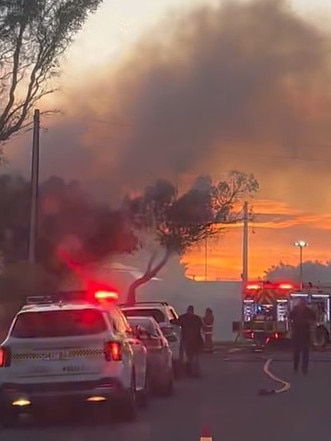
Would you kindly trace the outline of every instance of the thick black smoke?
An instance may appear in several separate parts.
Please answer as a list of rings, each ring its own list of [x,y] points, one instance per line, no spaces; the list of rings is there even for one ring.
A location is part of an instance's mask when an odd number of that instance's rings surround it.
[[[145,35],[118,66],[106,68],[71,93],[66,101],[69,117],[64,125],[61,121],[50,129],[44,161],[46,169],[51,168],[55,158],[71,173],[93,182],[100,194],[108,195],[113,191],[134,190],[160,177],[182,178],[196,172],[211,172],[218,174],[232,168],[255,173],[266,197],[287,198],[290,203],[299,199],[310,204],[316,191],[324,187],[331,162],[331,148],[327,148],[331,133],[331,112],[329,48],[329,37],[314,25],[296,15],[281,0],[258,0],[247,3],[232,1],[217,7],[205,6],[165,20]],[[323,203],[331,199],[331,194],[322,191]],[[307,188],[302,192],[303,179]]]

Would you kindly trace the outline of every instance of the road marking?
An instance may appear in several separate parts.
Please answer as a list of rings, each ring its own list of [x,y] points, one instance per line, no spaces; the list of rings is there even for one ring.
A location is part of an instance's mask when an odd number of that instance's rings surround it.
[[[290,389],[291,385],[290,383],[276,376],[271,372],[269,368],[273,360],[270,357],[265,363],[263,367],[263,372],[273,380],[283,385],[280,389],[277,389],[273,392],[276,393],[282,393],[287,391]]]
[[[232,353],[241,351],[245,348],[231,348],[233,349],[229,349],[228,352],[228,353]]]

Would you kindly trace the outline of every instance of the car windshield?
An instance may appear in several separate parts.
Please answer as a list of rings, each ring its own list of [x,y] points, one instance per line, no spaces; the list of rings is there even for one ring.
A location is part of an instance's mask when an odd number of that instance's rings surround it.
[[[136,309],[132,309],[124,310],[124,314],[129,318],[130,317],[137,317],[142,316],[149,317],[153,317],[154,319],[157,323],[161,323],[165,321],[165,316],[162,311],[159,310],[154,308],[134,308]]]
[[[42,338],[67,337],[98,334],[103,332],[107,329],[105,321],[101,312],[93,309],[83,309],[81,310],[68,310],[64,311],[60,310],[54,311],[30,312],[25,312],[18,315],[14,324],[11,335],[16,338]]]
[[[130,317],[129,316],[128,321],[129,325],[132,327],[136,326],[140,326],[144,329],[149,333],[153,335],[157,333],[157,332],[156,328],[151,320],[147,319]]]

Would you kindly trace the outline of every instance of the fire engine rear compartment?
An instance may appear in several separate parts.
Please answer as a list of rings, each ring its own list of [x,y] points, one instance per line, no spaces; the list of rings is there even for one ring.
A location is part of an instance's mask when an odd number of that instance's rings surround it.
[[[242,295],[242,320],[239,322],[233,322],[233,332],[237,332],[237,339],[242,336],[244,339],[261,340],[262,334],[267,341],[272,339],[281,340],[290,338],[291,334],[289,314],[300,298],[304,298],[315,313],[317,322],[314,331],[314,346],[318,348],[324,347],[330,340],[331,293],[331,287],[314,287],[310,284],[306,286],[298,287],[289,283],[278,283],[262,282],[257,282],[244,284]]]

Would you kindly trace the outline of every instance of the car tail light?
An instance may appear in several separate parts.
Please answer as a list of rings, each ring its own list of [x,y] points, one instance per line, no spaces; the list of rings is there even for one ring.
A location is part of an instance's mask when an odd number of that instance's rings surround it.
[[[118,342],[107,342],[105,345],[104,351],[105,353],[105,357],[107,361],[121,361],[122,359],[122,348],[120,343]]]
[[[0,347],[0,368],[3,367],[8,367],[10,364],[11,359],[10,352],[9,348],[5,347]]]

